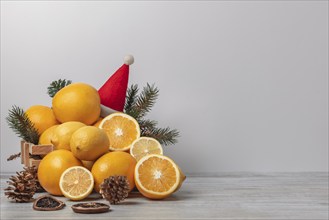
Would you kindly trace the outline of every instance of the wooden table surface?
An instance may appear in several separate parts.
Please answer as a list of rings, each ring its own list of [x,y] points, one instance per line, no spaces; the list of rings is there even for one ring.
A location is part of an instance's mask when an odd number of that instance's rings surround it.
[[[128,199],[123,203],[119,205],[111,205],[111,212],[100,214],[81,214],[75,213],[71,210],[70,206],[76,202],[69,201],[63,197],[57,197],[66,203],[66,207],[62,210],[49,212],[35,211],[32,208],[32,203],[16,203],[10,202],[4,195],[3,189],[7,186],[6,181],[9,177],[3,174],[1,177],[1,219],[114,219],[231,219],[328,219],[328,173],[317,173],[226,173],[208,176],[188,176],[180,191],[171,196],[171,197],[161,201],[155,201],[149,200],[143,197],[137,192],[132,193]],[[102,199],[97,199],[97,195],[93,194],[90,201],[106,202]],[[39,193],[35,196],[43,195]]]

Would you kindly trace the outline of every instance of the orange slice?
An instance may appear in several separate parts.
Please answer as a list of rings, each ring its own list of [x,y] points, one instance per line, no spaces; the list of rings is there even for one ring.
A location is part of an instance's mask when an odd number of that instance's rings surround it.
[[[138,122],[132,117],[126,114],[120,112],[111,114],[104,118],[98,128],[104,129],[108,136],[110,143],[109,149],[113,151],[127,151],[130,149],[131,145],[136,139],[140,137],[140,128]]]
[[[181,172],[179,168],[172,159],[162,155],[150,154],[140,159],[136,165],[135,170],[135,182],[138,189],[145,197],[152,199],[161,199],[165,198],[169,196],[177,190],[180,186],[185,177]]]
[[[130,154],[138,161],[143,157],[149,154],[157,154],[161,155],[163,154],[163,150],[161,145],[156,139],[148,137],[140,137],[133,142],[130,149]]]
[[[65,170],[61,176],[60,181],[60,189],[65,197],[66,197],[72,200],[81,200],[85,198],[92,192],[94,185],[94,180],[92,175],[90,171],[85,168],[81,166],[75,166],[69,168]]]

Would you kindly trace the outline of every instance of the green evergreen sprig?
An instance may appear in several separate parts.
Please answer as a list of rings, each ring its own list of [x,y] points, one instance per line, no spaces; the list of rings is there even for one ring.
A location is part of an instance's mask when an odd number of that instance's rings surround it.
[[[156,121],[146,120],[141,120],[143,121],[139,121],[139,122],[141,129],[141,136],[145,136],[150,137],[157,139],[160,143],[160,144],[167,145],[172,145],[176,143],[177,143],[177,139],[179,136],[179,131],[175,129],[170,129],[169,127],[163,128],[159,128],[157,127],[157,123]]]
[[[50,84],[47,89],[48,94],[51,98],[55,96],[57,92],[68,85],[72,83],[72,81],[70,80],[62,79],[64,80],[60,79],[55,81],[52,81]]]
[[[151,109],[154,105],[158,96],[159,91],[158,88],[153,85],[151,85],[147,84],[143,89],[139,95],[137,95],[138,90],[138,86],[137,85],[133,85],[128,89],[127,94],[131,93],[131,96],[128,95],[128,98],[126,103],[129,103],[130,107],[131,108],[127,109],[126,113],[138,120],[143,118],[147,113],[151,111]]]
[[[6,120],[10,128],[21,138],[28,142],[30,142],[34,144],[38,144],[39,139],[39,135],[37,130],[34,126],[34,125],[27,116],[23,109],[17,106],[13,106],[11,110],[9,110],[9,114],[6,118]]]
[[[141,136],[153,137],[158,140],[161,144],[166,145],[173,144],[177,143],[177,139],[179,136],[178,130],[174,129],[170,129],[169,127],[163,128],[157,128],[157,122],[153,120],[143,118],[149,113],[156,102],[159,94],[159,89],[154,85],[147,84],[143,89],[139,95],[138,92],[139,90],[137,85],[131,85],[129,89],[128,87],[125,106],[124,111],[129,115],[135,118],[138,122],[140,126],[141,132]]]
[[[127,91],[126,100],[124,108],[126,113],[130,115],[131,115],[133,110],[133,106],[135,105],[136,99],[138,92],[139,91],[138,86],[133,84]]]
[[[147,119],[143,120],[139,120],[139,124],[141,128],[141,135],[146,134],[144,133],[148,130],[150,130],[156,127],[157,126],[157,122],[153,120],[150,120]]]

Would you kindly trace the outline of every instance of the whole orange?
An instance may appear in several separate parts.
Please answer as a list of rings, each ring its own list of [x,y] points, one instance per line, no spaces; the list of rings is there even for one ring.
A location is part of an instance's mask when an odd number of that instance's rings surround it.
[[[62,123],[70,121],[78,121],[88,125],[91,125],[96,122],[100,115],[100,98],[98,93],[96,89],[88,84],[82,83],[73,83],[63,88],[57,92],[52,101],[52,105],[54,113],[58,121]]]
[[[61,150],[56,150],[46,155],[41,161],[38,168],[38,179],[42,187],[49,193],[53,195],[62,195],[59,185],[60,178],[63,172],[68,168],[75,166],[82,166],[81,161],[74,157],[73,153],[67,150],[59,149]]]
[[[26,113],[27,116],[34,125],[36,129],[37,129],[39,134],[41,134],[47,129],[54,125],[59,124],[59,123],[56,119],[56,118],[52,109],[46,106],[38,105],[34,105],[27,109],[25,113]]]
[[[135,184],[134,179],[134,170],[136,165],[136,161],[129,153],[123,152],[110,152],[105,154],[96,161],[93,166],[91,170],[92,173],[94,178],[95,183],[94,188],[98,193],[100,189],[100,184],[107,178],[114,175],[121,175],[126,176],[129,182],[130,190],[130,191],[134,188]]]

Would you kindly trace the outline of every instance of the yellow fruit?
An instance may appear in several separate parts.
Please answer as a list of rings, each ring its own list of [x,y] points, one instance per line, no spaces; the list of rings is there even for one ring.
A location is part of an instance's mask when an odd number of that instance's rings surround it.
[[[30,120],[34,125],[36,129],[37,129],[39,134],[41,134],[47,129],[54,125],[55,125],[60,123],[56,120],[54,113],[52,109],[46,106],[38,105],[34,105],[36,106],[32,106],[28,109],[25,112]]]
[[[103,128],[107,134],[109,138],[110,144],[109,149],[113,151],[128,151],[130,148],[133,141],[140,137],[140,129],[139,125],[136,120],[132,117],[126,114],[122,113],[114,113],[104,118],[99,126],[102,130]]]
[[[51,138],[51,143],[54,145],[55,149],[62,149],[71,150],[70,146],[70,142],[72,134],[77,130],[82,127],[86,126],[86,125],[80,122],[77,122],[73,121],[71,122],[67,122],[60,125],[56,128],[55,129],[53,136],[52,140]]]
[[[174,161],[167,157],[162,155],[150,154],[140,159],[136,165],[135,172],[135,183],[138,190],[146,197],[152,199],[161,199],[165,198],[169,196],[173,193],[178,190],[185,178],[184,174],[181,171]]]
[[[94,180],[92,175],[90,171],[83,167],[79,166],[75,166],[67,169],[62,173],[59,184],[61,192],[62,192],[64,196],[72,200],[81,200],[87,197],[92,192],[94,185]]]
[[[87,125],[91,125],[99,118],[100,114],[100,98],[98,93],[96,89],[89,85],[84,83],[73,83],[63,88],[57,92],[52,101],[53,110],[57,120],[63,123],[70,121],[78,121],[83,123]]]
[[[110,150],[108,148],[109,144],[109,140],[105,131],[99,128],[92,126],[85,126],[80,128],[73,133],[71,137],[70,144],[70,148],[72,152],[78,159],[91,161],[95,160]]]
[[[163,154],[163,150],[160,143],[155,139],[154,138],[146,137],[140,137],[133,142],[130,149],[130,154],[138,161],[143,157],[149,154],[157,154],[161,155]]]
[[[93,125],[93,126],[98,127],[99,127],[99,126],[103,119],[101,116]]]
[[[81,160],[82,163],[84,167],[88,169],[89,170],[91,170],[93,165],[95,161],[91,161]]]
[[[60,178],[62,174],[67,168],[75,166],[82,166],[81,161],[75,157],[74,157],[73,153],[67,150],[56,150],[46,155],[41,161],[38,168],[38,179],[42,187],[49,193],[55,195],[62,195],[62,193],[59,186]]]
[[[41,145],[45,145],[52,144],[51,141],[53,137],[55,129],[60,125],[55,125],[51,127],[44,131],[41,135],[39,139],[39,144]]]
[[[126,176],[129,182],[130,190],[131,191],[134,187],[135,186],[134,179],[134,171],[136,163],[136,161],[129,153],[123,152],[109,152],[98,159],[94,164],[91,171],[93,175],[95,183],[95,188],[96,192],[99,192],[100,188],[100,184],[107,178],[114,175],[122,175]]]

